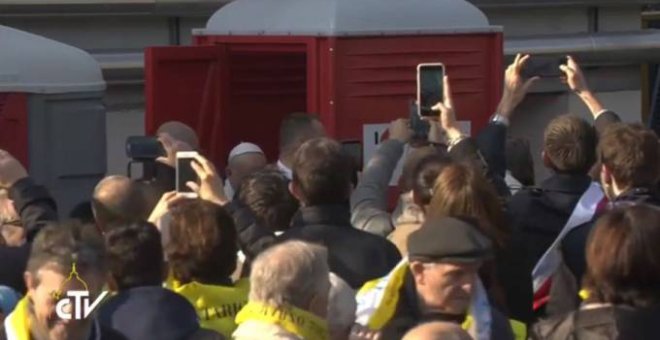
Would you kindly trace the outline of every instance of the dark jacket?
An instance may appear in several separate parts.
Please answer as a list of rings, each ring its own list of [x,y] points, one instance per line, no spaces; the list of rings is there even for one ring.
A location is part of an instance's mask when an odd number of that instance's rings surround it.
[[[535,265],[555,240],[566,223],[580,198],[591,182],[591,178],[586,175],[555,174],[546,180],[537,188],[524,188],[511,197],[507,206],[511,237],[507,248],[504,253],[505,260],[499,261],[499,277],[507,297],[507,305],[513,318],[527,323],[533,320],[532,305],[533,296],[531,274]]]
[[[506,292],[508,307],[512,317],[521,321],[530,322],[536,317],[532,311],[533,291],[531,276],[533,268],[557,237],[569,218],[581,196],[588,189],[592,179],[585,174],[555,174],[543,181],[538,188],[527,188],[520,191],[511,197],[507,205],[507,211],[511,228],[511,239],[499,268],[501,282]],[[602,134],[609,125],[621,121],[616,113],[609,111],[604,111],[594,122],[594,127],[598,135]]]
[[[8,190],[9,198],[14,201],[15,210],[19,215],[23,226],[26,230],[27,243],[19,247],[14,247],[0,246],[0,285],[7,285],[19,292],[24,293],[26,289],[24,283],[23,276],[29,256],[31,242],[39,231],[47,224],[57,220],[56,204],[44,186],[36,185],[30,177],[19,180]]]
[[[425,322],[440,321],[446,321],[461,324],[464,320],[466,315],[458,316],[453,316],[438,314],[423,315],[420,310],[417,293],[413,277],[409,270],[404,279],[404,284],[399,291],[399,300],[394,315],[381,331],[380,340],[397,340],[402,339],[407,332],[416,326]],[[499,312],[495,309],[491,308],[492,321],[491,336],[491,340],[502,340],[515,339],[507,319]]]
[[[577,227],[566,235],[562,243],[562,253],[564,261],[579,284],[586,271],[586,247],[589,235],[599,215],[589,222]],[[614,199],[609,205],[609,207],[615,207],[618,205],[632,203],[643,203],[660,206],[660,198],[654,189],[636,188],[623,193]]]
[[[660,339],[660,307],[656,306],[648,308],[635,308],[624,306],[605,305],[591,309],[583,309],[564,315],[539,322],[530,330],[530,339],[549,340],[564,340],[568,339],[595,340]]]
[[[233,218],[237,232],[237,236],[240,249],[245,255],[248,262],[251,262],[259,253],[267,248],[275,242],[275,235],[273,230],[259,224],[251,210],[247,206],[243,204],[236,198],[224,207]]]
[[[200,327],[195,309],[185,298],[171,291],[158,286],[146,286],[133,288],[120,292],[106,301],[99,310],[98,317],[101,324],[120,333],[128,340],[150,339],[175,340],[189,339],[197,335]]]
[[[30,245],[27,243],[19,247],[0,246],[0,285],[9,286],[21,294],[25,293],[26,289],[23,277],[29,256],[30,250]]]
[[[402,259],[396,247],[386,239],[355,228],[350,224],[350,212],[348,204],[344,205],[336,205],[301,207],[298,213],[294,216],[291,228],[279,237],[277,241],[300,240],[321,244],[328,249],[329,262],[330,270],[342,278],[354,289],[358,289],[366,282],[386,275]]]
[[[27,177],[18,181],[9,189],[8,196],[14,202],[15,210],[19,215],[23,226],[26,230],[26,234],[27,242],[31,242],[34,238],[39,230],[43,228],[49,222],[57,221],[57,207],[55,202],[45,187],[35,184],[31,178]]]

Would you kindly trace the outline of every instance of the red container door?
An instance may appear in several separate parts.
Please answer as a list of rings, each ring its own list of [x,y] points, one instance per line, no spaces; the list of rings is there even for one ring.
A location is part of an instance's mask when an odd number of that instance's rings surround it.
[[[223,131],[226,127],[223,123],[223,94],[226,90],[225,83],[226,75],[222,70],[223,63],[226,59],[226,48],[222,45],[210,46],[164,47],[147,48],[145,54],[145,86],[146,108],[145,116],[147,133],[152,135],[162,123],[173,120],[180,121],[190,126],[197,131],[200,141],[201,151],[217,164],[221,165],[229,147]]]
[[[27,95],[22,93],[0,93],[0,149],[7,151],[15,157],[27,168],[29,168],[28,159],[29,150],[28,147],[28,122]]]
[[[306,39],[283,42],[278,43],[264,43],[252,41],[242,41],[214,42],[210,45],[183,47],[164,47],[148,48],[145,55],[146,83],[146,120],[147,132],[152,133],[164,122],[174,120],[185,122],[199,133],[202,150],[219,166],[223,166],[231,148],[241,142],[251,142],[261,146],[270,161],[276,160],[278,155],[279,124],[286,115],[293,112],[305,112],[318,107],[318,101],[315,96],[317,64],[314,45]]]

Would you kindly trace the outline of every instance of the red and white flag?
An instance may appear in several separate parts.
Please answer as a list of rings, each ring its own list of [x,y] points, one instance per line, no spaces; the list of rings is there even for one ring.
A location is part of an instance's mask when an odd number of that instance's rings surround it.
[[[598,183],[593,182],[581,197],[565,225],[553,243],[547,250],[535,266],[532,272],[533,287],[534,295],[534,310],[538,309],[548,301],[552,277],[561,264],[562,259],[560,250],[561,244],[565,236],[571,231],[577,227],[592,220],[602,202],[604,201],[605,196],[601,187]]]

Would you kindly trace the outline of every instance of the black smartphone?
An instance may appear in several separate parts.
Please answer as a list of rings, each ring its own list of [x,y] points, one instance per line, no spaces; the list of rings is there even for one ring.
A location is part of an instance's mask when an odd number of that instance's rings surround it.
[[[127,138],[126,143],[126,156],[134,160],[153,160],[162,156],[166,156],[166,152],[163,146],[156,137],[144,136],[132,136]]]
[[[428,136],[430,129],[430,124],[428,120],[425,120],[420,117],[418,107],[415,103],[411,103],[411,106],[409,120],[411,129],[413,133],[412,141],[428,141]]]
[[[549,78],[558,78],[564,76],[559,66],[567,64],[567,57],[558,57],[536,56],[531,56],[527,61],[525,65],[521,71],[521,75],[526,79],[534,77]]]
[[[417,92],[418,114],[421,117],[437,116],[437,111],[432,110],[432,107],[438,103],[443,101],[443,95],[444,91],[443,86],[443,80],[445,73],[445,66],[441,63],[422,63],[417,66]]]
[[[363,164],[362,153],[362,143],[359,141],[351,140],[349,141],[344,141],[341,143],[343,152],[350,157],[353,161],[355,166],[359,169],[361,169]]]
[[[197,194],[190,188],[187,185],[188,182],[192,182],[197,183],[198,181],[197,175],[191,165],[198,153],[194,151],[187,151],[185,152],[177,152],[176,157],[176,191],[187,196],[192,198],[197,197]]]

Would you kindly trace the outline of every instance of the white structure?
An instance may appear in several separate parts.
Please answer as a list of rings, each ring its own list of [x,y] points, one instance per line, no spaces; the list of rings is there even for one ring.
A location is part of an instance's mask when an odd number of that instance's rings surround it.
[[[5,100],[20,103],[26,110],[18,109],[0,117],[0,137],[7,146],[26,151],[29,173],[38,182],[47,186],[58,203],[59,212],[64,216],[78,203],[89,200],[95,184],[106,173],[106,134],[104,96],[105,85],[99,63],[85,51],[62,43],[4,26],[0,26],[0,94],[4,94]],[[4,106],[0,105],[1,114]]]
[[[405,1],[391,0],[310,0],[306,1],[292,0],[241,0],[228,4],[210,18],[205,29],[196,31],[196,33],[208,35],[294,35],[331,36],[389,34],[400,34],[404,33],[415,34],[425,33],[482,31],[491,27],[485,15],[475,6],[464,0],[409,0]],[[254,13],[269,13],[258,20],[245,20],[254,17]]]

